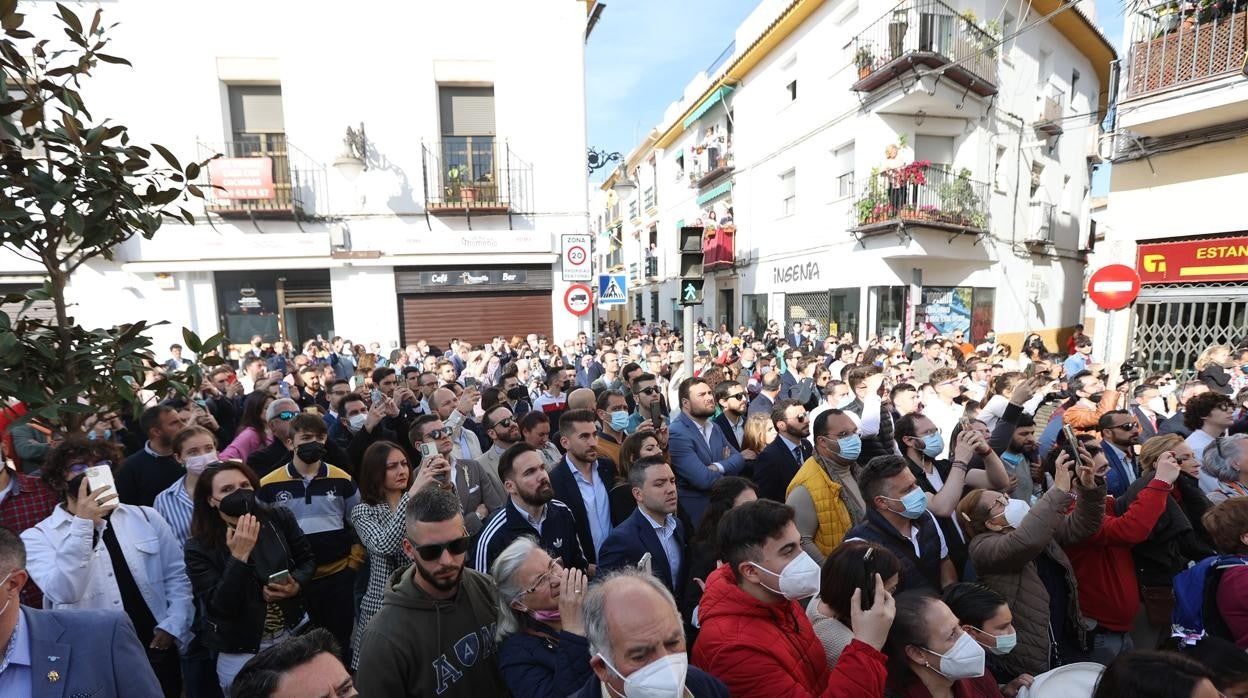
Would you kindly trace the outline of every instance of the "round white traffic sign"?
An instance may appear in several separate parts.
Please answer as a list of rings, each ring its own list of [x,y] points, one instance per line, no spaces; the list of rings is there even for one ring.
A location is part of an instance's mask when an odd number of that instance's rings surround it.
[[[578,245],[574,245],[567,250],[567,262],[574,266],[578,266],[584,264],[588,256],[586,250],[582,247]]]
[[[574,284],[568,287],[565,293],[564,300],[565,308],[572,314],[579,317],[584,315],[590,311],[592,303],[592,291],[587,285],[581,284]]]

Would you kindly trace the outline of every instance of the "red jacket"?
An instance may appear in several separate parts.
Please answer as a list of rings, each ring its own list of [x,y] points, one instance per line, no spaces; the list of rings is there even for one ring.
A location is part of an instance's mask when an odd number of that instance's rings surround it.
[[[885,692],[886,656],[856,638],[842,653],[834,670],[828,670],[823,649],[804,611],[793,601],[765,605],[739,588],[729,565],[722,565],[708,577],[699,608],[701,627],[692,655],[692,663],[721,680],[733,696],[783,696],[790,697],[821,696],[843,698],[877,698]]]
[[[974,678],[956,680],[952,686],[953,698],[1001,698],[1003,694],[991,673],[986,671],[984,675]],[[912,676],[908,682],[903,685],[893,687],[894,693],[902,698],[932,698],[931,693],[921,681]]]
[[[1109,631],[1129,632],[1140,605],[1139,590],[1131,548],[1148,538],[1161,514],[1165,511],[1167,498],[1174,486],[1153,478],[1144,488],[1121,516],[1116,516],[1114,498],[1108,495],[1105,500],[1105,515],[1100,531],[1076,544],[1064,548],[1075,572],[1078,584],[1081,613]]]

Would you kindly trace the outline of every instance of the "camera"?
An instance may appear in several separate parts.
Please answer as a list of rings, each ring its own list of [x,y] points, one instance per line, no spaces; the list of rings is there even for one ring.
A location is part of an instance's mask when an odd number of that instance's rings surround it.
[[[1120,369],[1120,375],[1123,382],[1135,382],[1141,379],[1141,371],[1134,363],[1131,358],[1121,364]]]

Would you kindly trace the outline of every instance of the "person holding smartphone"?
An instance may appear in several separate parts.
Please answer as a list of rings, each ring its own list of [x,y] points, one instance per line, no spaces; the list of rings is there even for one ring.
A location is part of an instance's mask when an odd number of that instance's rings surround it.
[[[239,461],[223,461],[204,470],[194,490],[191,535],[185,547],[186,567],[197,603],[203,612],[203,643],[217,654],[217,673],[220,686],[227,691],[239,669],[256,653],[293,635],[308,620],[302,590],[311,583],[316,564],[312,549],[291,511],[282,507],[265,507],[255,499],[261,482],[254,472]]]
[[[191,589],[178,539],[161,515],[149,507],[119,503],[111,475],[114,464],[121,461],[121,450],[109,441],[92,441],[75,434],[52,448],[43,470],[43,479],[63,500],[45,520],[20,534],[27,549],[27,572],[44,593],[45,606],[56,609],[122,610],[129,618],[165,695],[180,695],[182,688],[179,650],[185,650],[192,638],[193,607]]]

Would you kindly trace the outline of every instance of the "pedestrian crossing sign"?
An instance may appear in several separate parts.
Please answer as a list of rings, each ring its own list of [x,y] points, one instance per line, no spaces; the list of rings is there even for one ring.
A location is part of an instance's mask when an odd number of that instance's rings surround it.
[[[627,277],[623,274],[606,274],[598,276],[598,296],[599,304],[603,306],[612,305],[624,305],[627,301]]]

